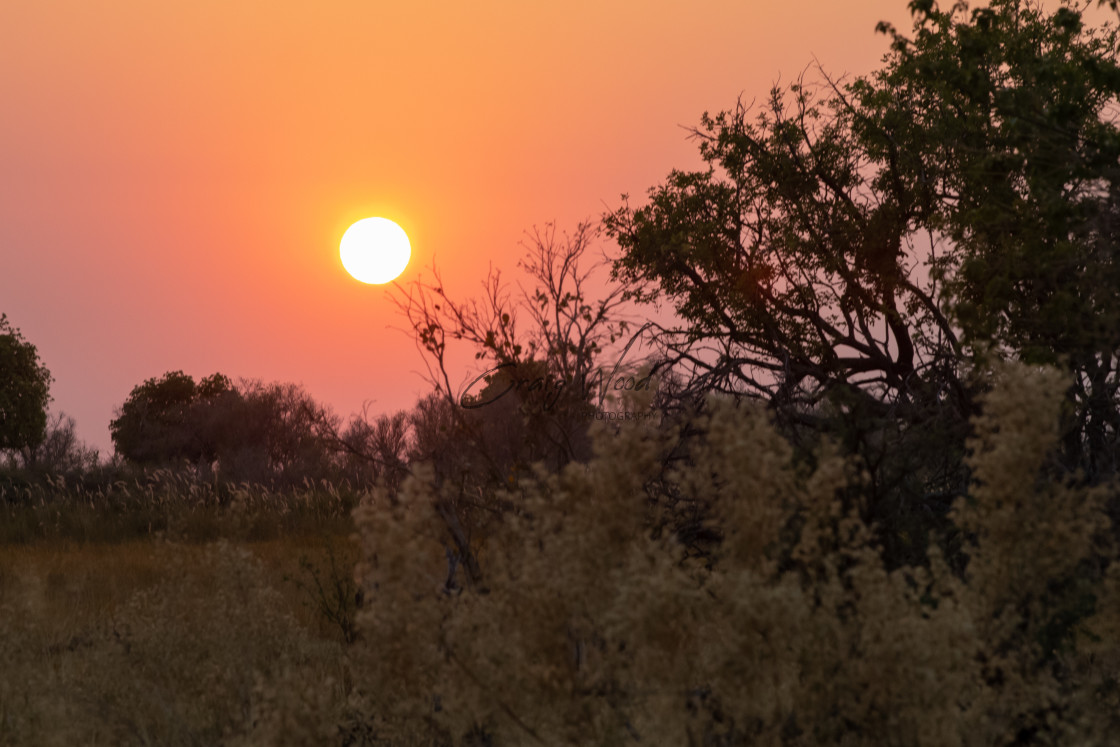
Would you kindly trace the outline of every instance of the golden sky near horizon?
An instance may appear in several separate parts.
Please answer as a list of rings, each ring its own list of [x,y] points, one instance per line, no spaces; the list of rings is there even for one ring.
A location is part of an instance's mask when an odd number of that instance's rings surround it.
[[[270,2],[110,0],[98,3],[40,0],[0,4],[0,308],[32,343],[54,376],[54,408],[76,416],[81,437],[107,452],[109,421],[134,385],[170,370],[298,382],[344,416],[370,401],[374,412],[409,407],[426,388],[421,360],[384,288],[356,283],[339,265],[338,242],[349,223],[371,215],[389,216],[409,232],[414,258],[400,280],[410,282],[435,258],[453,295],[474,294],[491,264],[515,279],[523,231],[553,220],[563,229],[617,207],[622,192],[637,200],[673,168],[694,168],[699,160],[685,130],[705,112],[733,107],[738,96],[764,98],[774,80],[790,81],[817,59],[832,76],[874,70],[888,45],[873,29],[881,19],[909,28],[905,0],[805,0],[795,3],[709,1],[487,2]]]

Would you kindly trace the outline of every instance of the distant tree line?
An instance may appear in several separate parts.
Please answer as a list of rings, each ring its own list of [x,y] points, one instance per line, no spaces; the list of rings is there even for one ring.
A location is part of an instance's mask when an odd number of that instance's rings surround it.
[[[109,427],[117,456],[129,463],[144,467],[185,466],[222,480],[285,485],[327,479],[369,484],[382,478],[398,482],[405,463],[404,415],[356,416],[343,426],[340,418],[298,385],[244,380],[236,384],[228,377],[218,372],[197,382],[183,371],[172,371],[134,387]]]

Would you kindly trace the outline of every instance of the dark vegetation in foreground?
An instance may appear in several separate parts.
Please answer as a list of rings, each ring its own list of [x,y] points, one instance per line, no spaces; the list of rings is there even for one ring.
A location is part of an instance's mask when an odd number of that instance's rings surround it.
[[[112,423],[115,461],[100,465],[73,437],[73,421],[47,417],[49,375],[30,344],[0,319],[0,357],[7,379],[0,432],[8,466],[0,481],[5,563],[0,574],[0,743],[322,744],[1107,745],[1120,728],[1120,262],[1120,72],[1116,26],[1091,27],[1072,2],[1051,12],[1017,0],[997,0],[978,10],[915,0],[913,37],[882,27],[891,45],[880,72],[852,81],[800,79],[765,102],[706,117],[695,132],[707,169],[670,174],[642,206],[621,208],[562,237],[551,227],[529,234],[522,266],[532,283],[517,297],[494,271],[476,301],[449,298],[437,273],[397,298],[429,366],[433,392],[408,413],[340,419],[296,386],[168,373],[135,386]],[[452,385],[447,352],[455,344],[471,345],[488,372],[463,392]],[[619,247],[604,283],[590,253],[603,233]],[[659,301],[675,310],[674,324],[634,323]],[[95,562],[121,571],[96,584],[86,569]],[[605,410],[643,417],[597,422]]]

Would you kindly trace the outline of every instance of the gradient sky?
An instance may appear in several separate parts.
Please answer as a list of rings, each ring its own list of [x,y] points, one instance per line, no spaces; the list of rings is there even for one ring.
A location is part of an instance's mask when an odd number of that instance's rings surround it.
[[[673,168],[693,168],[700,162],[685,130],[705,112],[733,107],[738,96],[764,98],[775,79],[792,80],[816,58],[831,75],[867,73],[876,67],[888,45],[873,29],[881,19],[910,28],[904,0],[845,0],[665,2],[656,0],[416,2],[192,2],[11,0],[0,4],[0,307],[33,344],[54,376],[52,408],[75,416],[82,439],[108,453],[108,422],[134,385],[170,370],[295,382],[345,416],[369,401],[374,412],[407,408],[428,389],[419,355],[385,289],[351,280],[338,261],[338,240],[351,221],[377,214],[397,220],[413,240],[413,261],[400,280],[408,283],[435,258],[454,296],[475,294],[491,263],[513,277],[524,230],[553,220],[564,229],[618,206],[623,192],[639,198]]]

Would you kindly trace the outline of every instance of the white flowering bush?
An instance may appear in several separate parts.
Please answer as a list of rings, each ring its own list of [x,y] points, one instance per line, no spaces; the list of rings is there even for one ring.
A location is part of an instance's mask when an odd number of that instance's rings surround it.
[[[378,495],[355,514],[364,551],[358,574],[370,597],[361,617],[370,668],[361,670],[372,707],[412,733],[448,740],[492,739],[494,744],[854,744],[961,745],[1101,743],[1116,726],[1116,575],[1103,507],[1105,492],[1053,481],[1047,470],[1064,382],[1057,373],[1008,367],[976,423],[970,462],[975,485],[953,510],[970,560],[963,576],[953,575],[934,544],[928,565],[886,572],[869,527],[841,509],[840,488],[860,489],[860,468],[826,449],[811,472],[794,467],[792,451],[757,410],[714,400],[687,463],[671,477],[683,494],[710,504],[722,544],[710,565],[689,559],[671,537],[651,538],[654,506],[644,488],[669,448],[673,434],[639,426],[598,433],[592,462],[527,481],[505,499],[518,508],[477,545],[484,579],[476,586],[449,593],[444,582],[438,488],[420,471],[396,496]]]

